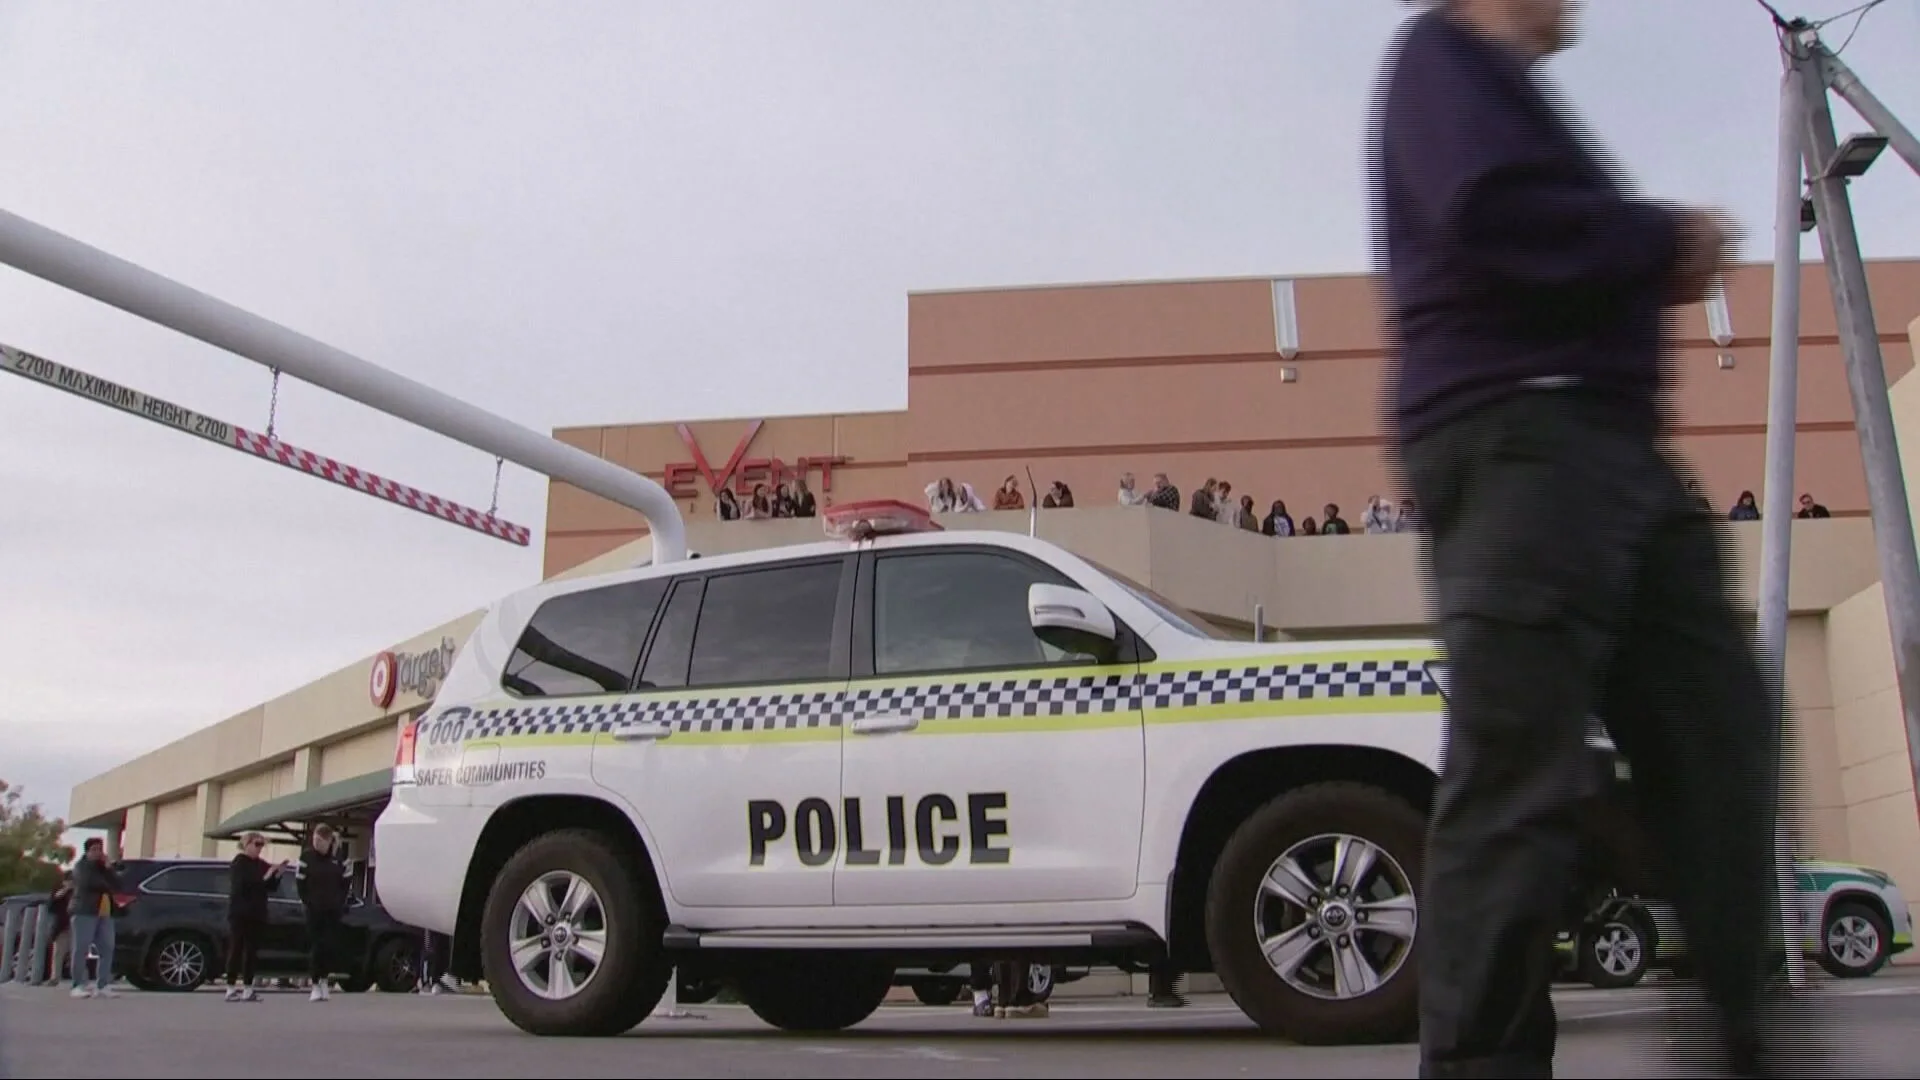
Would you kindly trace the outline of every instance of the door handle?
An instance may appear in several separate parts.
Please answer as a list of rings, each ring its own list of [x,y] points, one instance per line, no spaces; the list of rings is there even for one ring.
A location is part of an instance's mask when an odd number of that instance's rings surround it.
[[[623,742],[658,741],[670,737],[674,730],[673,726],[665,722],[650,721],[625,723],[615,726],[609,731],[614,740]]]
[[[882,734],[906,732],[917,728],[919,721],[917,717],[902,715],[884,715],[863,717],[853,720],[849,726],[855,734]]]

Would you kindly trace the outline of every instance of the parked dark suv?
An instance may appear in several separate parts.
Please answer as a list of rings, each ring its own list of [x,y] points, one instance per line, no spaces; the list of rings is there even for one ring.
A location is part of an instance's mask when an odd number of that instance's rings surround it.
[[[136,989],[187,992],[221,977],[228,940],[229,863],[214,860],[134,859],[121,863],[120,874],[132,900],[117,919],[116,968]],[[335,974],[344,990],[355,993],[376,985],[386,993],[412,990],[417,976],[420,931],[393,921],[380,906],[354,897],[345,916],[334,959]],[[260,949],[256,974],[258,978],[299,977],[306,975],[308,946],[303,913],[291,873],[282,874],[269,902],[269,921]]]

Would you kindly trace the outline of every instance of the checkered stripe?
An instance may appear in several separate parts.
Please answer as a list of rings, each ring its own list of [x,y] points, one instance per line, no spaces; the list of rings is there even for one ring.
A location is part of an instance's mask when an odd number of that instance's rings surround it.
[[[719,733],[838,728],[848,718],[873,715],[904,715],[923,720],[1007,719],[1108,714],[1145,707],[1159,710],[1226,704],[1426,695],[1438,692],[1419,661],[1344,661],[1205,669],[1132,676],[1123,674],[941,681],[830,692],[763,693],[688,700],[633,698],[615,702],[534,704],[478,711],[467,719],[467,740],[522,736],[590,735],[633,722],[661,722],[686,732]]]
[[[1072,716],[1118,712],[1138,708],[1135,676],[1115,674],[1097,676],[1008,679],[985,682],[952,682],[858,689],[851,693],[851,711],[859,715],[905,715],[924,720],[940,720]]]
[[[493,513],[480,511],[283,442],[270,435],[254,432],[235,426],[230,444],[236,448],[282,465],[520,546],[529,546],[530,528],[497,518]]]
[[[1142,695],[1148,708],[1163,709],[1271,701],[1297,701],[1381,697],[1419,696],[1436,693],[1420,661],[1410,660],[1307,662],[1291,665],[1218,668],[1159,673],[1145,677]]]
[[[782,694],[761,694],[697,700],[668,700],[644,698],[586,704],[545,704],[479,711],[469,721],[468,740],[505,737],[592,734],[635,722],[666,723],[683,732],[740,732],[829,728],[839,726],[844,695],[822,691]]]

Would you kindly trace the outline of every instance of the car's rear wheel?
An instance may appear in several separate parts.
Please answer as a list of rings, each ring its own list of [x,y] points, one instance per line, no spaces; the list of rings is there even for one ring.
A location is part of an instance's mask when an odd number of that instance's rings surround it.
[[[382,943],[375,951],[372,962],[371,983],[385,993],[409,993],[418,987],[420,948],[412,941],[403,937],[393,937]]]
[[[1417,926],[1415,883],[1419,880],[1424,846],[1423,816],[1404,800],[1377,788],[1344,781],[1310,785],[1276,797],[1249,817],[1232,835],[1215,866],[1207,894],[1205,928],[1216,972],[1236,1004],[1264,1030],[1303,1044],[1326,1045],[1398,1041],[1417,1030],[1418,987],[1412,959]]]
[[[883,962],[863,958],[815,954],[768,957],[740,972],[738,984],[742,1001],[762,1020],[782,1030],[801,1032],[827,1032],[849,1028],[868,1018],[880,1005],[893,984],[893,968]]]
[[[938,1007],[950,1006],[959,1000],[965,990],[965,984],[959,979],[929,979],[915,982],[910,986],[915,997],[922,1005]]]
[[[1887,962],[1891,954],[1891,929],[1886,919],[1868,905],[1854,901],[1842,901],[1831,905],[1823,920],[1819,964],[1830,974],[1838,978],[1861,978],[1876,974]]]
[[[662,946],[663,920],[650,883],[635,866],[635,859],[599,831],[569,829],[543,835],[525,845],[507,861],[490,888],[482,918],[481,944],[486,981],[497,1004],[511,1022],[532,1034],[558,1036],[610,1036],[626,1032],[646,1017],[663,997],[673,967]]]
[[[1028,991],[1036,1002],[1047,1002],[1053,994],[1056,984],[1056,971],[1051,965],[1041,964],[1032,964],[1028,971]]]
[[[212,978],[213,952],[208,940],[196,934],[177,932],[164,935],[154,942],[149,954],[146,976],[157,990],[172,992],[192,992]]]

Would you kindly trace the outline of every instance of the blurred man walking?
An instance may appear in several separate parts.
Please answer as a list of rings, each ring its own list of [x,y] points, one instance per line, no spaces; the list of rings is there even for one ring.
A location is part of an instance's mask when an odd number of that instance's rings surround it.
[[[1573,41],[1571,0],[1444,0],[1411,19],[1387,69],[1373,137],[1376,218],[1397,367],[1388,405],[1401,466],[1426,520],[1425,559],[1449,666],[1449,723],[1426,860],[1420,931],[1422,1077],[1551,1077],[1557,1034],[1549,989],[1557,918],[1579,848],[1576,814],[1597,783],[1585,739],[1587,717],[1598,713],[1632,766],[1638,798],[1658,829],[1662,870],[1715,1014],[1726,1065],[1742,1075],[1774,1075],[1762,1017],[1772,904],[1776,718],[1744,626],[1729,605],[1719,539],[1665,445],[1667,309],[1700,300],[1729,258],[1730,227],[1720,215],[1633,197],[1533,76],[1537,63]]]

